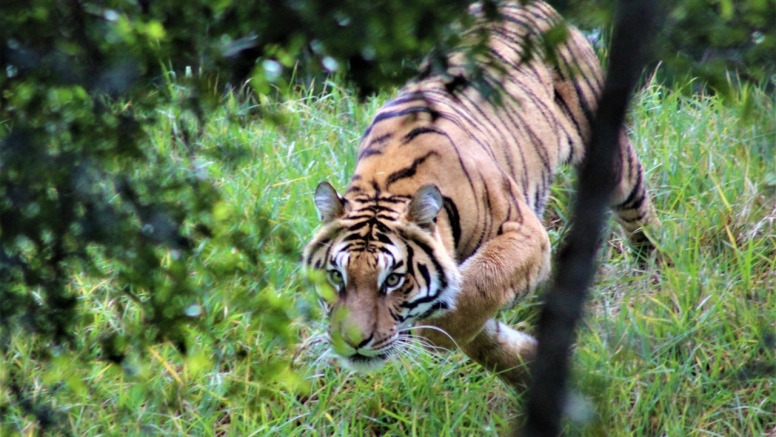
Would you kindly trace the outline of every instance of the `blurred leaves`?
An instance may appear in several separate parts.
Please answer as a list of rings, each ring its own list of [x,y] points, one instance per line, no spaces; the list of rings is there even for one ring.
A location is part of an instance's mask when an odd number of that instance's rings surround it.
[[[232,294],[234,306],[248,310],[271,342],[281,346],[291,342],[289,303],[268,287],[263,251],[270,250],[292,256],[295,248],[291,234],[259,210],[247,222],[242,215],[223,213],[222,195],[198,160],[197,148],[206,114],[224,97],[209,79],[218,75],[215,59],[202,58],[216,46],[205,31],[202,40],[188,38],[209,24],[205,3],[189,10],[190,4],[159,2],[151,12],[143,2],[7,1],[0,8],[0,350],[1,370],[0,410],[19,409],[45,428],[57,425],[56,413],[34,387],[39,383],[54,391],[60,381],[76,394],[86,391],[83,383],[66,372],[61,360],[102,360],[119,366],[130,377],[141,377],[152,344],[168,343],[187,356],[196,337],[209,334],[200,328],[203,321],[213,322],[211,292],[239,281],[243,288]],[[96,288],[106,296],[97,300],[118,301],[115,327],[92,336],[74,336],[91,329],[91,321],[80,308],[83,281],[108,281],[112,286]],[[159,107],[173,113],[172,143],[159,144],[148,134],[160,129]],[[29,381],[19,357],[27,357],[52,368],[41,381]],[[170,65],[196,65],[211,72],[210,76],[189,74],[175,79],[164,66],[169,59]],[[211,365],[208,352],[199,351],[186,361],[194,374]],[[283,362],[264,364],[269,369]]]
[[[729,70],[738,73],[742,79],[758,83],[763,83],[773,88],[776,84],[776,57],[772,56],[776,49],[776,2],[769,0],[718,1],[702,0],[685,0],[672,8],[663,33],[663,50],[667,60],[679,74],[689,69],[691,75],[709,83],[713,88],[728,95],[731,91],[725,72]]]
[[[708,87],[728,97],[733,97],[733,89],[744,81],[772,90],[776,87],[776,59],[773,55],[776,50],[776,0],[678,0],[662,2],[664,21],[660,26],[655,47],[654,60],[662,64],[658,74],[660,78],[677,87],[684,87],[692,93]],[[581,22],[584,28],[608,28],[611,22],[612,0],[569,0],[561,2],[568,15]]]

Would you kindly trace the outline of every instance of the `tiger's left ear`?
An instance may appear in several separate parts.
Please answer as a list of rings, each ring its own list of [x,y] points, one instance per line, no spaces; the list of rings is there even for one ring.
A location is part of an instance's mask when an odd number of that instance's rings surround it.
[[[314,202],[320,214],[323,224],[328,223],[343,216],[345,213],[345,201],[328,182],[321,182],[317,187],[314,196]]]
[[[407,220],[414,222],[422,227],[427,228],[433,225],[437,216],[443,205],[443,198],[441,193],[437,186],[433,184],[427,184],[420,187],[413,196],[407,208],[406,216]]]

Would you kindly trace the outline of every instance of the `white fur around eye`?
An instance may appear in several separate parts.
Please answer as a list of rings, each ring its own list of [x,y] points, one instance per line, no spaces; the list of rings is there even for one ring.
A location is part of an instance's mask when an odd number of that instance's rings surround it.
[[[382,254],[378,258],[378,265],[381,270],[378,280],[378,284],[377,285],[380,290],[386,292],[390,292],[402,286],[404,282],[406,273],[401,271],[397,271],[401,268],[397,267],[393,260],[397,259],[398,255],[392,257]]]

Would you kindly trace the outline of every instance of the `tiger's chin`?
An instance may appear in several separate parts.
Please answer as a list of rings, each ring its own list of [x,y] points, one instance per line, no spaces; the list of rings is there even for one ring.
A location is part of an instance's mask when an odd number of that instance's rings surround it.
[[[368,356],[360,354],[355,354],[350,356],[338,356],[339,360],[345,368],[356,371],[360,373],[367,373],[376,371],[384,367],[389,358],[387,354],[382,354],[375,356]]]

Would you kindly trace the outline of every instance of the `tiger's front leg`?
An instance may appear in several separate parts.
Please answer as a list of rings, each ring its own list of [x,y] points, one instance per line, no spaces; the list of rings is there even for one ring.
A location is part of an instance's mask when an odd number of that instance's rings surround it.
[[[524,205],[523,223],[509,222],[504,225],[501,233],[485,243],[468,259],[460,265],[463,280],[461,289],[457,297],[454,310],[441,316],[421,322],[439,328],[445,333],[432,328],[421,328],[419,333],[437,346],[449,349],[459,346],[466,355],[489,370],[497,372],[500,377],[510,384],[524,383],[523,363],[534,356],[537,342],[530,336],[493,319],[500,308],[532,290],[548,277],[550,269],[550,242],[546,231],[537,217]]]

